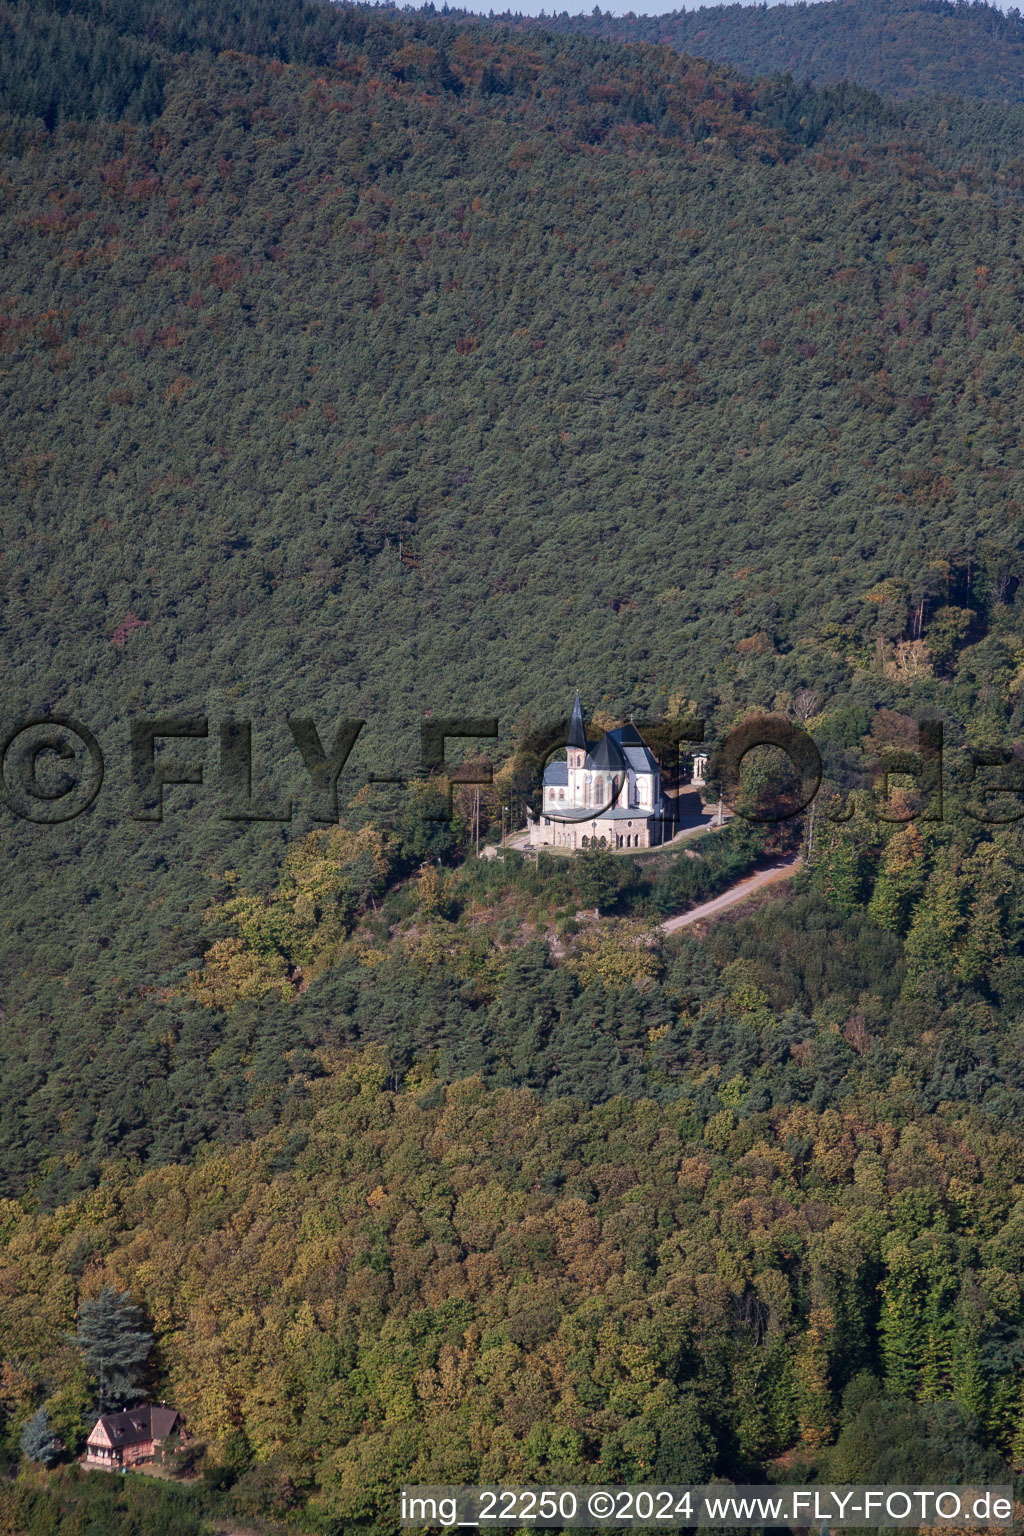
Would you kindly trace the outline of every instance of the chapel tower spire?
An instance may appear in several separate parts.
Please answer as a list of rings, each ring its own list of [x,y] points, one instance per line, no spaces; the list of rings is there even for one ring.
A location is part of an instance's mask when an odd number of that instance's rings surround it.
[[[584,727],[579,691],[576,690],[567,741],[567,760],[569,768],[582,768],[588,749],[588,745]]]

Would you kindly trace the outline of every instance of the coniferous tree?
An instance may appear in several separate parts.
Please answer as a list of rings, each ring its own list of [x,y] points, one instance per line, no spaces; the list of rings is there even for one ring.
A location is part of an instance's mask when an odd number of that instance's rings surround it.
[[[811,1306],[807,1329],[797,1351],[795,1365],[797,1417],[804,1443],[818,1448],[829,1441],[834,1429],[829,1378],[828,1346],[834,1327],[834,1314],[828,1305]]]
[[[46,1409],[42,1406],[25,1424],[22,1430],[19,1443],[23,1455],[30,1460],[37,1461],[49,1466],[58,1460],[64,1448],[62,1443],[51,1430]]]
[[[921,1308],[918,1290],[919,1280],[918,1268],[905,1245],[900,1245],[889,1257],[887,1275],[882,1285],[882,1305],[880,1321],[880,1339],[887,1391],[897,1396],[913,1396],[918,1383],[921,1343]]]
[[[937,1257],[929,1268],[927,1293],[922,1304],[921,1314],[922,1330],[920,1395],[923,1401],[938,1401],[950,1396],[952,1310],[955,1296],[956,1274],[950,1263]]]
[[[72,1336],[97,1382],[100,1413],[126,1404],[138,1397],[143,1381],[143,1369],[153,1345],[152,1335],[146,1327],[142,1311],[132,1301],[129,1293],[120,1293],[106,1284],[97,1296],[83,1301],[80,1309],[78,1333]]]
[[[572,873],[573,889],[584,907],[592,907],[598,910],[606,909],[614,903],[618,892],[618,867],[612,854],[599,848],[592,848],[579,853],[574,860]]]
[[[955,1399],[966,1412],[979,1418],[984,1414],[987,1397],[986,1383],[981,1363],[981,1344],[982,1318],[978,1304],[972,1296],[962,1296],[958,1305],[951,1341],[951,1361],[950,1370],[952,1393]]]
[[[1010,1463],[1015,1471],[1024,1470],[1024,1389],[1022,1389],[1014,1421],[1013,1437],[1010,1448]]]

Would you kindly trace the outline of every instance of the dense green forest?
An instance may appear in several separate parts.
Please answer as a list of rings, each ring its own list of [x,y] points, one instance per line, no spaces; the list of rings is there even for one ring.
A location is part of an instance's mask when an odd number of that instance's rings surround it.
[[[42,827],[0,810],[4,904],[0,991],[0,1435],[13,1480],[0,1485],[0,1532],[187,1530],[224,1514],[312,1531],[392,1531],[400,1479],[834,1476],[981,1477],[1024,1466],[1018,1119],[1024,1111],[1024,856],[1013,799],[985,797],[998,751],[1012,780],[1024,744],[1024,598],[1021,594],[1024,118],[1016,89],[980,89],[990,55],[1010,81],[1020,21],[977,7],[928,7],[919,85],[962,95],[894,100],[895,54],[864,9],[858,47],[891,73],[824,85],[750,77],[663,45],[503,20],[320,4],[8,0],[0,8],[3,725],[67,714],[94,731],[106,760],[102,792],[78,819]],[[471,793],[419,775],[424,717],[497,718],[498,738],[449,744],[449,761],[492,752],[498,781],[482,795],[486,839],[536,791],[535,740],[564,717],[578,686],[597,734],[614,721],[702,716],[711,749],[752,710],[805,723],[824,760],[813,816],[731,825],[649,858],[472,857]],[[147,1385],[181,1407],[205,1451],[199,1482],[162,1489],[44,1470],[53,1436],[79,1450],[98,1387],[71,1335],[104,1285],[132,1295],[154,1336]],[[209,735],[168,745],[196,782],[167,788],[163,821],[138,819],[129,739],[133,722],[207,720]],[[803,852],[791,893],[699,933],[667,938],[659,925],[771,857]],[[321,825],[290,720],[365,721],[338,782],[339,825]],[[944,722],[943,819],[878,783],[888,753],[915,751],[920,719]],[[255,786],[279,820],[233,820],[217,770],[221,725],[251,719]],[[762,753],[747,776],[753,805],[777,771]],[[759,69],[816,73],[798,59],[766,56]]]
[[[163,107],[152,123],[7,117],[3,195],[5,458],[5,721],[50,708],[89,724],[108,756],[104,792],[79,820],[45,829],[5,816],[4,1149],[6,1189],[69,1192],[111,1152],[148,1153],[146,1094],[160,1097],[170,1121],[161,1156],[251,1128],[258,1101],[235,1072],[184,1093],[176,1073],[195,1058],[179,1029],[152,1031],[153,1004],[195,964],[212,883],[227,868],[266,885],[311,812],[286,716],[367,719],[341,780],[346,800],[374,773],[415,772],[424,710],[499,717],[499,761],[524,728],[564,717],[575,684],[594,708],[654,715],[688,699],[719,739],[745,707],[773,708],[809,685],[834,705],[953,711],[952,736],[1012,740],[1018,731],[1020,436],[1014,407],[1022,375],[1020,205],[1024,118],[1005,108],[998,135],[964,109],[915,138],[892,106],[852,88],[794,94],[659,50],[486,30],[428,17],[311,7],[281,14],[257,5],[215,36],[220,9],[166,7],[151,50]],[[208,768],[203,790],[172,789],[162,824],[132,821],[127,729],[134,718],[252,718],[257,779],[296,802],[296,822],[249,826],[220,820],[214,740],[177,749]],[[18,11],[16,35],[55,36],[79,12]],[[139,1041],[170,1038],[138,1093]],[[131,8],[103,12],[108,29],[131,27]]]
[[[539,23],[545,30],[571,31],[612,41],[667,45],[683,53],[726,62],[752,75],[787,75],[819,85],[848,80],[898,99],[926,93],[1004,103],[1024,100],[1024,22],[1018,7],[1002,9],[979,0],[817,0],[816,4],[800,0],[796,4],[704,6],[654,16],[602,14],[598,6],[591,15],[553,15]],[[510,6],[502,19],[523,23]]]

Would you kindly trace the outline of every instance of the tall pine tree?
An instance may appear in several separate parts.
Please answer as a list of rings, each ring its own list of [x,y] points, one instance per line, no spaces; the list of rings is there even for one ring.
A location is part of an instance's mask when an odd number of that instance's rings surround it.
[[[886,1276],[881,1285],[882,1304],[880,1319],[880,1338],[886,1392],[898,1397],[915,1397],[918,1388],[921,1363],[921,1301],[919,1292],[920,1276],[918,1267],[905,1244],[900,1244],[892,1250],[888,1258]]]
[[[138,1398],[143,1384],[145,1364],[154,1342],[140,1309],[133,1303],[129,1294],[119,1293],[107,1284],[96,1297],[83,1301],[80,1309],[78,1332],[70,1338],[78,1347],[97,1382],[100,1413],[125,1405]]]

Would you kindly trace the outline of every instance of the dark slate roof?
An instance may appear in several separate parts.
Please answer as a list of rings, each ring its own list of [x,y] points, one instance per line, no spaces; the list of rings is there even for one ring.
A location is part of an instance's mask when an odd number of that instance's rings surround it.
[[[637,773],[644,774],[656,773],[658,769],[656,761],[646,747],[638,747],[628,746],[623,749],[627,764]]]
[[[633,807],[631,808],[618,806],[614,806],[595,818],[599,820],[630,820],[638,824],[651,820],[655,813]]]
[[[657,807],[654,812],[632,808],[613,806],[605,808],[581,808],[560,806],[556,814],[546,809],[542,814],[545,818],[560,825],[564,823],[581,823],[600,822],[610,820],[631,821],[638,826],[652,819],[660,819],[663,808]]]
[[[150,1409],[152,1434],[154,1439],[161,1439],[165,1438],[177,1430],[181,1424],[181,1417],[178,1411],[164,1406],[151,1405]]]
[[[143,1404],[131,1410],[103,1415],[96,1423],[103,1426],[114,1448],[120,1448],[154,1440],[161,1440],[173,1433],[181,1418],[176,1410],[157,1405]]]
[[[543,782],[544,786],[564,787],[568,786],[568,764],[564,761],[553,761],[546,766],[543,776]]]
[[[574,702],[567,742],[568,747],[581,748],[586,751],[588,745],[585,733],[579,693],[577,689]]]
[[[611,733],[606,733],[587,756],[586,765],[589,768],[621,773],[625,768],[625,760],[618,744]]]
[[[621,748],[627,764],[639,773],[652,773],[657,771],[657,763],[638,732],[631,722],[609,733]]]

